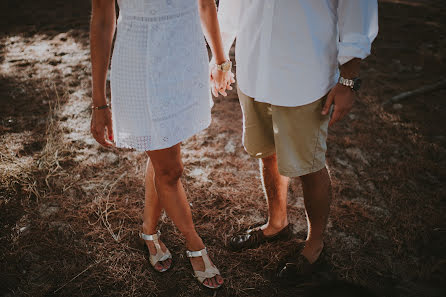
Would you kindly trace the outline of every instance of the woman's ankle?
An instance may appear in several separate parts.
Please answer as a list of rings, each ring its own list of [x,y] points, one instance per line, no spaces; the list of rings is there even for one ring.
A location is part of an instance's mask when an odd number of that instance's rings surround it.
[[[196,232],[192,232],[188,234],[184,234],[186,242],[186,246],[188,250],[193,251],[197,251],[202,250],[205,246],[202,240]]]
[[[157,226],[155,225],[147,224],[144,222],[143,221],[142,228],[142,232],[147,235],[157,234]]]

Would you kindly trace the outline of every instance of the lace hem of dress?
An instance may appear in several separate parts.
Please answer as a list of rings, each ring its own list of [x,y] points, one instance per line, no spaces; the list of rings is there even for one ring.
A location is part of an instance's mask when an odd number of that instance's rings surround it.
[[[123,137],[119,136],[120,135],[115,136],[115,146],[119,148],[124,148],[133,149],[137,151],[147,151],[158,150],[168,148],[173,146],[189,138],[203,130],[209,127],[211,119],[199,121],[196,125],[187,131],[183,131],[177,134],[170,137],[165,137],[161,140],[156,141],[150,136],[135,136],[131,135]]]

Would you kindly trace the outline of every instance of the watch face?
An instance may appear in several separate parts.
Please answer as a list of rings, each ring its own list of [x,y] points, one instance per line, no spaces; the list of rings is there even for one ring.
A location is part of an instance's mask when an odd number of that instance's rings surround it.
[[[229,71],[231,68],[231,63],[228,61],[226,62],[222,65],[222,70],[225,71]]]
[[[358,78],[354,80],[354,84],[352,89],[355,91],[358,91],[360,88],[362,81],[362,80]]]

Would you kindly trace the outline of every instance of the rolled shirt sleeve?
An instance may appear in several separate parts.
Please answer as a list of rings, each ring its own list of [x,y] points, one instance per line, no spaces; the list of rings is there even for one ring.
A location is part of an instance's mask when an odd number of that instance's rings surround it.
[[[242,9],[242,0],[220,0],[218,10],[218,18],[223,41],[223,45],[226,52],[230,52],[229,51],[237,35],[239,28]]]
[[[338,61],[340,65],[344,64],[353,58],[358,58],[363,59],[370,55],[372,41],[376,38],[378,31],[378,5],[377,0],[339,0],[337,9],[338,15],[339,45],[338,43]]]

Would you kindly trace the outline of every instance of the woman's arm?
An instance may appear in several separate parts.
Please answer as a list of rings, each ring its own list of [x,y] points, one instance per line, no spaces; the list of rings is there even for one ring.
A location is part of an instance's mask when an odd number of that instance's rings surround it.
[[[217,10],[216,5],[214,0],[198,0],[199,4],[199,9],[202,26],[204,34],[209,45],[216,63],[219,64],[224,63],[227,59],[224,53],[223,45],[221,37],[219,24],[217,16]]]
[[[90,45],[92,69],[93,99],[94,106],[106,105],[106,76],[109,64],[112,42],[115,30],[116,17],[115,12],[115,0],[92,0],[92,14],[90,26]]]
[[[92,91],[93,107],[99,107],[107,104],[106,95],[106,77],[109,64],[112,42],[115,30],[116,23],[115,0],[92,0],[92,14],[90,26],[90,46],[92,69]],[[113,134],[112,128],[111,113],[109,107],[101,110],[93,109],[92,115],[91,131],[95,139],[101,144],[105,146],[112,146]],[[109,140],[104,139],[106,131]]]
[[[220,0],[218,10],[218,16],[224,49],[226,54],[229,56],[229,52],[236,37],[239,29],[242,11],[245,8],[241,6],[247,1],[237,0]]]
[[[224,51],[217,14],[217,8],[214,0],[198,0],[200,17],[204,34],[212,52],[213,58],[216,64],[222,64],[228,59],[224,53]],[[225,89],[231,89],[230,84],[234,82],[232,72],[223,72],[213,68],[211,69],[212,91],[215,97],[219,93],[226,96]]]

